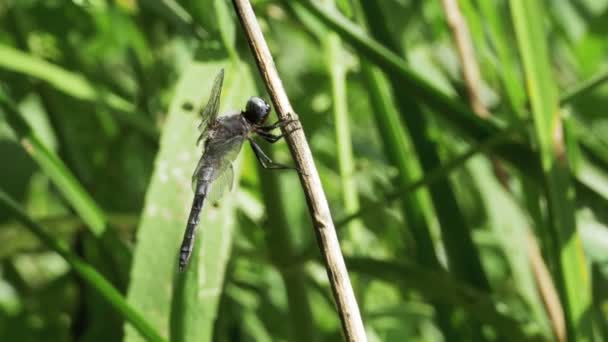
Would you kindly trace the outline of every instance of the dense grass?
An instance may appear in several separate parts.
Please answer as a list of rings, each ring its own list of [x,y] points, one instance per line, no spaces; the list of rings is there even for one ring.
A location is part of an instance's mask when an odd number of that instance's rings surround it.
[[[491,116],[482,119],[471,107],[471,85],[462,74],[463,64],[473,61],[460,59],[441,1],[298,1],[253,1],[285,87],[308,139],[328,198],[369,341],[560,340],[562,332],[571,341],[607,341],[608,221],[608,93],[606,64],[608,1],[458,0],[480,73],[478,98]],[[221,111],[241,109],[250,95],[267,95],[229,0],[0,1],[0,294],[0,341],[117,341],[340,340],[342,331],[296,172],[262,170],[246,145],[237,161],[238,178],[233,191],[204,209],[197,245],[188,273],[177,273],[177,254],[192,197],[190,175],[201,152],[196,146],[197,109],[205,103],[214,77],[222,66],[226,71]],[[293,163],[283,142],[263,147],[280,163]]]

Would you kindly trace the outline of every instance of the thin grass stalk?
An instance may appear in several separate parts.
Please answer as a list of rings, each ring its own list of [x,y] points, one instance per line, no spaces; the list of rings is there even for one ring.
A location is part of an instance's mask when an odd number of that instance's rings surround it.
[[[156,341],[160,342],[165,341],[143,317],[129,305],[119,291],[114,288],[111,283],[107,280],[90,265],[69,250],[65,243],[58,240],[46,231],[25,213],[13,199],[0,188],[0,205],[12,216],[21,223],[44,244],[49,248],[63,257],[77,275],[103,298],[110,305],[145,338],[151,341]]]
[[[280,119],[285,121],[296,120],[283,128],[283,132],[289,132],[286,139],[291,152],[300,171],[300,179],[306,198],[321,253],[323,257],[341,321],[345,338],[350,341],[368,341],[365,332],[359,309],[344,261],[326,197],[307,141],[300,124],[284,89],[275,66],[271,53],[265,40],[250,3],[246,0],[233,0],[234,7],[241,23],[263,79],[274,104],[275,109]]]
[[[360,207],[356,181],[355,180],[355,160],[353,155],[347,103],[346,84],[347,65],[344,60],[346,53],[342,50],[340,38],[334,33],[329,33],[324,40],[323,44],[326,54],[326,59],[331,82],[331,90],[333,102],[333,111],[338,161],[338,165],[341,184],[342,198],[345,213],[352,213],[358,211]],[[350,241],[354,243],[356,249],[360,248],[356,241],[358,236],[362,233],[363,226],[357,221],[352,221],[349,225]]]
[[[551,71],[547,43],[542,22],[537,19],[544,17],[539,3],[526,1],[512,0],[510,4],[519,50],[523,64],[534,122],[536,143],[538,143],[544,183],[544,193],[546,197],[550,229],[544,232],[552,242],[549,255],[559,267],[554,270],[554,276],[564,304],[568,336],[570,340],[592,341],[593,335],[590,319],[591,299],[589,277],[585,257],[576,227],[574,204],[575,191],[570,178],[571,176],[567,158],[561,118],[559,112],[559,102]]]

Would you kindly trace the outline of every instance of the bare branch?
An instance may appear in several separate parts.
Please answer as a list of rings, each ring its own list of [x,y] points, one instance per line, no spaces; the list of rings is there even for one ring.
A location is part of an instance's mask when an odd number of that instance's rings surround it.
[[[307,201],[310,214],[315,230],[321,253],[323,257],[342,324],[344,334],[348,341],[367,341],[366,336],[359,310],[341,251],[325,194],[304,133],[288,98],[278,74],[275,65],[252,8],[249,0],[232,0],[259,68],[280,120],[295,120],[281,129],[285,132],[292,132],[286,135],[286,139],[293,157],[300,171],[300,179]]]

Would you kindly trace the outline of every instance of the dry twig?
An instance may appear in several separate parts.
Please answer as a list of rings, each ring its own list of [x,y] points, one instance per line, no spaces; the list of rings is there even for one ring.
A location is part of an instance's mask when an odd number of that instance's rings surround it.
[[[304,133],[300,128],[299,121],[295,121],[283,128],[285,132],[291,132],[285,137],[297,165],[300,170],[300,179],[305,195],[319,245],[324,261],[342,324],[344,334],[348,341],[367,341],[360,313],[343,258],[325,194]],[[280,120],[297,120],[297,116],[292,107],[280,79],[273,60],[250,3],[248,0],[232,0],[252,50],[260,72],[273,102],[278,116]]]
[[[470,39],[469,29],[461,14],[456,0],[442,0],[447,22],[451,30],[454,41],[458,52],[462,67],[462,72],[470,103],[474,112],[479,116],[486,119],[490,114],[481,100],[480,89],[480,77],[477,63]]]

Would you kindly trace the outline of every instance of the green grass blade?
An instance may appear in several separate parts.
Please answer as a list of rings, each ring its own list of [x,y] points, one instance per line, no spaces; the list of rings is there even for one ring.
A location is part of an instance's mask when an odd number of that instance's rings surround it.
[[[500,304],[487,293],[478,290],[468,284],[458,280],[446,271],[432,270],[404,263],[398,263],[367,258],[347,258],[347,265],[352,272],[363,274],[385,281],[418,291],[425,297],[432,300],[464,308],[468,313],[482,322],[492,325],[501,337],[511,341],[543,341],[539,335],[530,335],[526,330],[524,322],[518,321],[509,314],[497,309]]]
[[[374,210],[385,207],[386,205],[407,195],[417,191],[422,188],[449,176],[452,172],[464,166],[465,163],[473,157],[485,152],[486,153],[491,152],[513,134],[522,129],[527,123],[527,121],[522,121],[514,124],[509,128],[494,136],[472,147],[466,152],[453,159],[434,170],[429,172],[420,179],[409,183],[384,196],[383,200],[363,206],[359,211],[335,220],[336,229],[340,229],[353,219],[358,218]],[[310,246],[295,260],[299,262],[310,259],[316,255],[315,246]]]
[[[404,131],[403,125],[394,107],[386,79],[382,76],[381,71],[366,60],[360,60],[362,76],[368,90],[373,112],[387,158],[398,171],[397,182],[397,187],[402,188],[412,184],[416,179],[421,177],[419,163],[411,154],[412,149]],[[439,260],[435,252],[435,247],[431,235],[430,224],[424,214],[424,209],[425,198],[422,192],[413,191],[402,197],[402,208],[403,216],[415,241],[415,254],[419,263],[435,268],[441,268]],[[442,325],[442,330],[447,333],[449,328]],[[358,14],[360,22],[364,22],[363,16]],[[357,212],[349,216],[354,218]],[[338,223],[337,227],[342,227]],[[362,213],[361,209],[358,213]]]
[[[400,91],[408,94],[421,100],[432,108],[439,114],[445,117],[458,128],[464,131],[470,131],[474,134],[489,128],[492,124],[478,118],[464,105],[452,99],[427,81],[411,69],[403,59],[383,45],[366,35],[362,29],[333,11],[328,11],[311,1],[303,0],[298,0],[299,3],[318,19],[341,36],[343,40],[351,45],[364,56],[377,65],[389,75],[393,74],[400,79],[401,84]]]
[[[0,205],[5,208],[8,212],[24,225],[38,238],[47,246],[65,259],[77,275],[80,277],[115,309],[142,337],[149,341],[164,341],[149,322],[145,319],[131,306],[126,302],[124,298],[106,279],[87,263],[71,252],[64,242],[56,239],[35,222],[20,208],[16,202],[7,195],[4,191],[0,190]]]
[[[434,109],[433,113],[438,115],[455,128],[467,139],[478,143],[492,136],[500,130],[499,125],[489,120],[484,120],[477,117],[464,105],[448,97],[410,69],[404,60],[366,35],[360,28],[335,13],[331,13],[308,1],[298,0],[309,12],[339,34],[343,40],[351,45],[370,60],[379,66],[385,73],[397,75],[402,83],[401,90],[422,100],[429,106]],[[536,165],[536,159],[530,147],[519,142],[514,144],[497,147],[494,151],[498,157],[512,164],[524,175],[539,185],[540,165]],[[596,191],[592,188],[588,187],[577,179],[576,188],[580,191]]]
[[[553,272],[565,308],[566,320],[570,339],[580,341],[592,341],[592,331],[589,317],[591,300],[589,277],[585,257],[577,230],[574,208],[574,192],[564,144],[562,122],[559,111],[557,88],[553,79],[547,44],[544,31],[543,20],[544,15],[539,3],[533,1],[511,0],[510,5],[519,48],[525,72],[526,82],[534,120],[535,135],[539,148],[549,214],[550,230],[545,233],[553,243],[548,252],[554,263],[560,266]]]
[[[569,89],[562,94],[560,98],[560,106],[574,101],[578,98],[587,94],[595,89],[600,86],[608,82],[608,69],[600,72],[588,79],[583,81]]]
[[[364,60],[361,60],[361,71],[368,90],[375,118],[383,143],[388,159],[398,170],[398,188],[403,188],[414,182],[420,172],[416,170],[410,151],[402,125],[397,113],[390,104],[390,95],[381,88],[384,80],[379,70]],[[421,193],[412,192],[403,196],[403,213],[409,227],[415,227],[412,231],[416,244],[416,253],[420,262],[427,265],[439,265],[430,233],[429,226],[424,215],[424,209],[422,205],[424,199]],[[337,221],[336,227],[340,226],[341,221]]]
[[[84,189],[75,177],[65,165],[58,156],[45,146],[41,140],[31,128],[13,104],[2,94],[0,94],[0,107],[6,113],[8,121],[16,134],[21,145],[24,149],[39,166],[42,170],[51,180],[69,203],[83,220],[94,235],[99,236],[106,230],[106,225],[105,218],[102,211]]]
[[[429,186],[429,190],[437,218],[440,224],[443,244],[447,253],[450,270],[460,278],[469,282],[482,289],[488,289],[489,285],[476,247],[473,242],[471,232],[459,207],[456,196],[449,179],[441,179],[435,184]],[[412,143],[424,172],[429,172],[441,166],[441,162],[436,144],[428,134],[431,127],[424,111],[415,98],[402,93],[402,79],[394,74],[387,74],[399,112],[411,138]],[[380,20],[382,13],[376,3],[365,2],[362,3],[369,27],[372,34],[395,52],[401,49],[395,44],[384,21]]]
[[[198,111],[206,102],[213,81],[220,69],[225,66],[225,78],[220,111],[242,107],[253,90],[252,82],[244,68],[226,63],[205,63],[193,62],[184,71],[178,84],[164,128],[152,178],[146,196],[145,205],[137,236],[137,245],[135,249],[128,298],[129,302],[143,312],[146,316],[160,331],[163,336],[171,336],[171,340],[182,341],[210,341],[232,239],[234,212],[232,194],[225,195],[218,208],[206,203],[201,215],[195,252],[185,273],[179,274],[177,269],[178,253],[193,195],[190,178],[201,152],[195,145],[197,137]],[[126,333],[126,341],[138,341],[138,336],[129,329]],[[185,103],[193,104],[195,109],[188,111]]]
[[[418,190],[426,186],[428,186],[448,177],[454,171],[464,166],[467,161],[481,153],[487,153],[492,151],[499,145],[509,138],[510,135],[521,129],[527,122],[521,121],[518,123],[514,124],[509,128],[494,136],[470,148],[465,152],[424,175],[421,179],[410,183],[390,193],[386,194],[383,200],[366,206],[356,213],[337,219],[335,224],[337,228],[341,227],[353,219],[361,216],[368,212],[382,207],[391,202]]]

